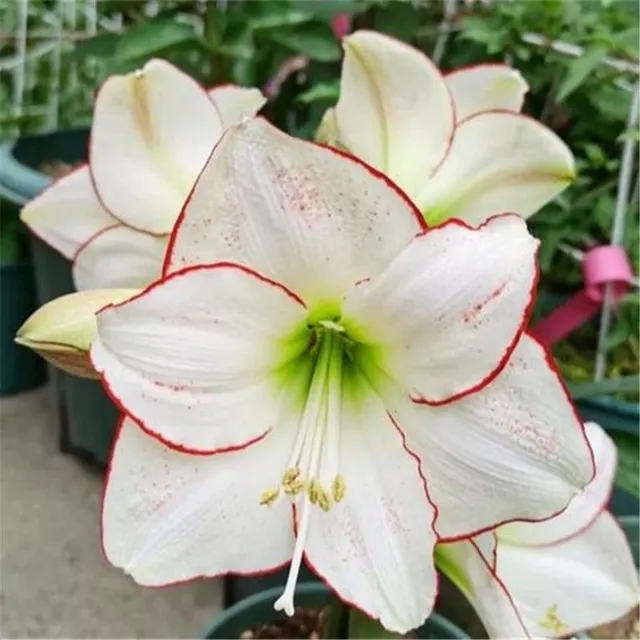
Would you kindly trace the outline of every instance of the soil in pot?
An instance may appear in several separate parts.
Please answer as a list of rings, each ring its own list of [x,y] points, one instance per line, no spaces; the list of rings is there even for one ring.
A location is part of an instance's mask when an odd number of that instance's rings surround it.
[[[322,638],[322,632],[329,607],[296,607],[293,617],[286,617],[278,621],[260,625],[242,632],[239,637],[243,640],[264,639],[305,639],[316,640]]]

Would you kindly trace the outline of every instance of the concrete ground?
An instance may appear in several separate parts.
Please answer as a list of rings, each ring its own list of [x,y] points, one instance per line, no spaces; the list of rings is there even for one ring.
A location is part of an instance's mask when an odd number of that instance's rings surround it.
[[[148,590],[138,587],[120,571],[109,566],[100,550],[98,512],[101,484],[101,475],[73,457],[58,452],[58,435],[50,409],[48,389],[38,390],[0,401],[0,465],[1,509],[0,638],[195,638],[221,608],[221,582],[209,581],[157,590]]]

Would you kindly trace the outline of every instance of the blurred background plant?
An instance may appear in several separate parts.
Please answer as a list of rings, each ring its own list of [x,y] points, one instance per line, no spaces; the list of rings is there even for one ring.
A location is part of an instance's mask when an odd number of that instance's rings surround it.
[[[94,88],[106,75],[134,70],[154,55],[169,59],[206,86],[229,82],[262,87],[271,97],[264,113],[280,127],[299,136],[311,138],[325,109],[335,103],[338,97],[341,49],[330,25],[335,14],[346,13],[353,18],[353,28],[372,28],[405,40],[436,58],[444,70],[484,61],[506,61],[518,68],[532,87],[524,110],[553,129],[567,142],[575,154],[578,174],[575,184],[530,220],[532,231],[543,240],[540,255],[543,289],[559,297],[581,286],[581,266],[574,253],[611,241],[622,139],[639,133],[625,130],[632,89],[638,78],[638,3],[634,0],[433,0],[429,1],[379,0],[14,0],[2,4],[0,51],[0,137],[5,138],[59,128],[85,126],[90,122]],[[609,378],[638,374],[638,324],[640,320],[640,301],[636,288],[619,305],[617,319],[607,337]],[[592,379],[598,320],[597,316],[554,349],[564,375],[575,381]],[[625,221],[624,245],[636,271],[639,257],[638,168]],[[15,215],[3,214],[1,220],[2,256],[15,254]],[[638,392],[626,390],[620,397],[637,401]]]

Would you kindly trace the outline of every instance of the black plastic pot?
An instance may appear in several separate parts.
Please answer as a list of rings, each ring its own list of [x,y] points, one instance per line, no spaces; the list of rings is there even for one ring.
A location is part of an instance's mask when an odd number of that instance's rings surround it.
[[[272,623],[283,619],[283,613],[274,610],[273,604],[282,592],[282,588],[274,588],[253,595],[239,602],[216,617],[208,629],[202,634],[201,638],[212,639],[228,639],[239,638],[244,631],[263,624]],[[444,617],[434,613],[417,632],[417,637],[423,639],[438,638],[465,639],[470,637]],[[296,604],[303,606],[324,606],[330,601],[331,595],[329,590],[323,583],[299,585],[296,591]]]
[[[0,264],[0,342],[0,396],[8,396],[32,389],[44,383],[46,376],[46,368],[43,360],[30,350],[15,344],[14,339],[17,330],[36,308],[36,300],[32,265],[27,262]]]
[[[224,589],[224,603],[226,609],[238,603],[249,597],[271,589],[278,588],[283,589],[287,579],[289,568],[287,567],[273,573],[267,575],[255,577],[241,577],[229,576],[225,578]],[[313,583],[320,583],[319,579],[302,564],[300,571],[299,580],[298,584]]]
[[[53,390],[53,400],[59,423],[61,448],[103,465],[107,462],[110,443],[115,430],[117,412],[98,382],[76,378],[49,367]],[[6,144],[0,147],[0,194],[18,205],[22,205],[34,197],[53,181],[41,171],[43,165],[54,162],[62,162],[72,164],[83,161],[87,156],[88,131],[83,129],[54,132],[50,134],[23,138],[14,143]],[[74,291],[70,263],[38,238],[31,236],[31,245],[35,275],[38,305]]]

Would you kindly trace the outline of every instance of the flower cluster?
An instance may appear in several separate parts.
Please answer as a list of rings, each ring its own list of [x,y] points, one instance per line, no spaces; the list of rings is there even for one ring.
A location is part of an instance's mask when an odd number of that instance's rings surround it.
[[[623,614],[635,603],[637,578],[625,539],[604,509],[612,481],[616,450],[597,425],[582,425],[546,349],[527,330],[537,282],[537,246],[523,220],[564,188],[574,175],[571,153],[551,131],[519,113],[527,87],[520,75],[505,65],[484,65],[443,76],[423,54],[377,33],[358,32],[346,38],[340,100],[324,117],[316,144],[292,138],[255,115],[264,102],[258,91],[227,87],[207,94],[166,62],[152,60],[139,73],[109,78],[97,96],[89,162],[27,205],[22,217],[33,230],[74,261],[77,288],[102,290],[72,295],[37,313],[20,332],[19,340],[78,372],[98,376],[123,415],[110,462],[102,513],[103,546],[108,559],[143,585],[160,586],[203,576],[271,571],[290,563],[288,580],[275,606],[292,615],[299,571],[303,561],[339,595],[390,630],[403,633],[420,626],[432,611],[438,588],[436,566],[452,578],[475,607],[492,636],[564,635]]]

